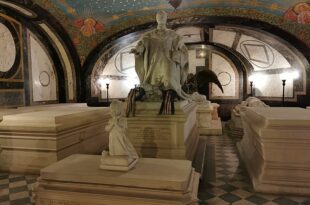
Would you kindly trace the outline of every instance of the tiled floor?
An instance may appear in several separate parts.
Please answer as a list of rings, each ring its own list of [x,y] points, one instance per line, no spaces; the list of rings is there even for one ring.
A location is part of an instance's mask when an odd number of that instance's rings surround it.
[[[249,179],[245,170],[240,163],[238,159],[236,147],[234,141],[224,135],[224,136],[201,137],[206,141],[206,151],[204,175],[204,180],[201,181],[198,196],[200,200],[199,204],[202,205],[208,204],[215,205],[236,204],[241,205],[260,204],[269,205],[277,204],[284,205],[295,205],[299,204],[310,205],[310,198],[288,196],[266,195],[253,192]],[[5,173],[0,173],[0,205],[23,205],[34,204],[31,200],[31,186],[35,181],[37,176],[23,175],[17,175]]]
[[[0,205],[23,205],[34,204],[31,200],[31,193],[32,185],[36,180],[37,176],[29,175],[20,175],[4,173],[0,173]]]
[[[239,161],[236,147],[234,141],[225,135],[223,136],[202,137],[207,141],[206,146],[207,151],[205,161],[206,164],[204,172],[205,179],[200,184],[199,193],[200,205],[210,204],[219,205],[231,204],[246,205],[250,204],[267,205],[274,205],[278,204],[283,205],[295,205],[299,204],[310,205],[310,198],[289,196],[270,195],[255,193],[252,188],[247,172]]]

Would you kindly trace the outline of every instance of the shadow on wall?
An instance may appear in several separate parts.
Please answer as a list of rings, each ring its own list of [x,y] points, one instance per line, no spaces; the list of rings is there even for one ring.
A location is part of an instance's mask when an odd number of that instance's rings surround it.
[[[157,156],[158,150],[157,145],[154,140],[155,140],[155,133],[154,128],[150,127],[145,127],[143,131],[143,138],[144,140],[141,146],[141,148],[140,152],[142,156],[140,157],[152,158],[156,158]]]

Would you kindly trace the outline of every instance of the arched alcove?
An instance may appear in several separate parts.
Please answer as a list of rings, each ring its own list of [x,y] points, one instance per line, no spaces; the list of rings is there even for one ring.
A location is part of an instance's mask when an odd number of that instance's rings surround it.
[[[14,66],[5,73],[0,76],[0,82],[6,82],[5,84],[10,86],[7,88],[2,86],[0,91],[3,96],[1,106],[16,106],[53,103],[62,102],[75,102],[80,100],[80,63],[75,50],[73,44],[65,31],[55,19],[43,9],[29,1],[23,3],[12,1],[13,2],[0,1],[0,15],[1,21],[8,25],[15,40],[16,56]],[[8,55],[10,46],[4,50],[1,55]],[[9,78],[9,72],[19,72]]]
[[[290,43],[283,37],[285,32],[277,29],[266,23],[240,18],[230,18],[227,25],[223,21],[229,19],[226,17],[219,18],[211,17],[197,17],[193,18],[186,18],[176,19],[169,21],[169,27],[175,30],[184,37],[187,46],[194,48],[199,45],[208,45],[210,50],[215,49],[218,53],[231,67],[230,71],[234,70],[234,74],[238,81],[235,85],[238,92],[233,96],[212,97],[212,94],[208,96],[211,100],[222,104],[222,114],[229,117],[229,110],[235,105],[250,95],[249,76],[254,73],[260,71],[253,61],[249,56],[245,55],[246,51],[242,51],[242,45],[250,43],[256,38],[259,38],[260,45],[254,45],[271,53],[276,53],[278,59],[272,63],[276,65],[283,62],[289,62],[290,65],[298,65],[301,78],[291,85],[291,89],[294,94],[290,96],[288,94],[288,100],[297,105],[302,103],[298,96],[307,98],[306,91],[306,86],[299,85],[306,85],[306,70],[309,65],[307,59],[310,56],[301,54],[301,49],[310,49],[301,42],[290,35],[287,35],[290,40]],[[86,91],[88,98],[97,98],[99,92],[94,92],[93,87],[96,87],[96,82],[106,66],[114,60],[121,50],[134,45],[141,34],[155,27],[155,23],[149,23],[133,28],[124,30],[110,39],[101,43],[98,47],[94,49],[86,60],[84,66],[85,72],[84,79],[86,79]],[[272,96],[258,95],[258,97],[275,105],[281,104],[281,96],[275,94]],[[202,61],[196,58],[195,61],[196,67],[203,66],[208,67],[212,66],[212,54],[210,58]],[[260,29],[249,26],[251,23],[259,25]],[[105,94],[101,92],[101,100],[105,99]],[[123,94],[116,97],[125,97]],[[267,31],[269,28],[273,33]],[[204,63],[198,66],[199,62]],[[131,83],[126,83],[126,87]],[[274,93],[278,92],[275,88]],[[100,69],[97,68],[100,63]],[[278,76],[283,70],[277,74]],[[243,22],[246,22],[244,26]]]

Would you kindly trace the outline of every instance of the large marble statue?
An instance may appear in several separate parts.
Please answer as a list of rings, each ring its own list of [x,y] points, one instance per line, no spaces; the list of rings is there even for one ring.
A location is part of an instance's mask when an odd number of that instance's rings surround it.
[[[157,29],[151,31],[143,36],[141,40],[137,44],[136,48],[130,51],[135,54],[135,64],[136,72],[140,80],[141,87],[147,92],[158,90],[174,90],[180,98],[186,99],[188,98],[187,94],[180,88],[186,80],[188,71],[188,51],[180,36],[174,31],[166,28],[167,16],[166,12],[161,11],[157,13],[156,18],[158,24]]]
[[[102,155],[100,168],[105,169],[115,170],[126,171],[133,167],[139,157],[135,149],[129,140],[126,133],[127,129],[127,122],[125,117],[124,119],[123,109],[123,105],[121,101],[112,101],[110,106],[111,118],[105,130],[109,132],[109,152],[105,151],[102,152]]]

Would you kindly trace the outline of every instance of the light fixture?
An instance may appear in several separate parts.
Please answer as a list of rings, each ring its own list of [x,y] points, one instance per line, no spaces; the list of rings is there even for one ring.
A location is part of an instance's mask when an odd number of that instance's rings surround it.
[[[249,80],[251,89],[251,96],[255,96],[255,88],[261,88],[261,89],[265,87],[266,85],[266,78],[265,74],[261,73],[254,72],[249,76]],[[255,87],[253,90],[254,85]]]
[[[285,103],[285,90],[286,80],[292,79],[291,78],[290,73],[288,72],[284,72],[280,74],[280,78],[282,81],[282,103],[283,107]]]
[[[109,103],[109,97],[108,93],[109,87],[109,83],[106,83],[107,95],[106,93],[107,106]]]
[[[109,103],[109,92],[108,94],[109,90],[110,80],[108,77],[100,77],[97,82],[99,84],[100,90],[100,96],[99,101],[102,96],[102,94],[101,94],[105,84],[106,86],[106,102],[108,107]]]
[[[103,78],[99,78],[97,82],[101,89],[104,85],[105,83],[105,81]]]
[[[205,58],[207,54],[207,50],[204,48],[199,48],[197,49],[196,50],[196,58]]]
[[[282,94],[282,104],[284,107],[285,101],[285,90],[286,80],[284,79],[282,79],[282,87],[283,85]]]
[[[250,75],[249,77],[250,87],[250,96],[253,96],[253,83],[255,75],[254,77],[254,75]]]
[[[282,81],[282,104],[284,107],[285,103],[285,89],[286,81],[292,81],[299,78],[299,72],[296,70],[292,70],[294,71],[284,72],[280,74],[280,78]]]
[[[108,78],[105,79],[107,93],[106,94],[106,98],[107,106],[109,106],[109,93],[108,95],[109,89],[110,79]]]

